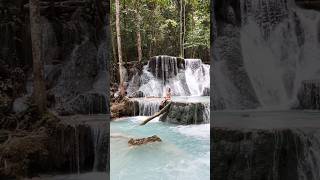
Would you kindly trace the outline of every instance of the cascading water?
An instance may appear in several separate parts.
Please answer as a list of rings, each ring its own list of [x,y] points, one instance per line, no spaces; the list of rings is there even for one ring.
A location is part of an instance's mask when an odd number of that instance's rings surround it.
[[[230,3],[220,4],[216,3],[215,22],[217,30],[213,45],[214,69],[214,107],[227,110],[215,112],[215,140],[214,149],[219,152],[216,157],[214,179],[223,179],[227,176],[236,179],[287,179],[306,180],[319,179],[320,158],[319,153],[320,146],[319,139],[319,111],[302,111],[288,110],[297,106],[297,100],[303,99],[306,110],[312,103],[317,108],[319,93],[318,83],[320,78],[320,47],[319,36],[320,13],[316,11],[303,9],[295,5],[295,0],[241,0]],[[241,140],[233,141],[233,140],[243,135]],[[244,154],[240,159],[235,158],[240,154]]]
[[[94,158],[93,170],[96,171],[98,170],[99,152],[99,146],[101,146],[103,136],[102,132],[103,134],[103,127],[98,126],[94,126],[92,127],[91,128],[92,138],[94,150],[95,157]]]
[[[320,13],[307,10],[303,10],[295,6],[293,2],[275,1],[248,1],[242,3],[244,16],[241,34],[242,53],[244,58],[244,63],[256,93],[263,106],[274,105],[282,105],[287,106],[290,102],[296,98],[299,87],[300,88],[302,80],[319,78],[320,63],[318,60],[320,53],[316,49],[320,49],[318,38],[318,26],[320,18]]]
[[[159,107],[163,99],[155,98],[150,98],[151,97],[163,97],[169,87],[173,96],[173,101],[177,100],[181,97],[195,97],[205,96],[209,96],[210,86],[210,65],[205,64],[204,65],[200,59],[185,59],[168,56],[158,56],[151,58],[147,65],[144,66],[141,74],[137,73],[130,82],[127,91],[129,96],[149,97],[149,98],[137,98],[132,99],[138,103],[139,111],[139,116],[150,116],[159,111]],[[201,108],[204,115],[200,117],[206,118],[206,120],[201,119],[199,122],[204,122],[209,123],[208,119],[209,113],[205,110],[209,108]]]
[[[294,0],[259,0],[255,1],[251,0],[240,0],[241,22],[239,29],[233,27],[234,31],[239,32],[239,36],[236,35],[231,38],[227,37],[218,36],[215,46],[219,46],[219,39],[224,38],[225,42],[229,39],[232,44],[222,50],[217,50],[218,54],[216,58],[215,67],[220,69],[216,70],[216,85],[220,90],[219,98],[224,99],[226,108],[251,108],[250,103],[239,102],[244,99],[240,89],[246,87],[240,87],[245,85],[249,90],[252,86],[253,92],[247,90],[251,96],[246,101],[258,101],[261,107],[266,108],[273,107],[285,109],[290,108],[295,101],[303,80],[316,79],[320,79],[320,63],[319,59],[320,55],[319,31],[320,13],[316,11],[302,9],[296,6]],[[241,74],[235,73],[235,69],[231,69],[228,65],[223,65],[229,62],[224,61],[227,53],[235,53],[236,49],[228,52],[228,47],[236,47],[240,51],[236,56],[243,65]],[[235,78],[236,74],[240,75],[244,74],[248,77],[249,81],[245,82],[245,78],[237,79],[238,83],[231,80]],[[235,17],[235,10],[230,7],[228,13]],[[232,106],[230,101],[238,101],[239,103],[233,102],[233,104],[238,104],[238,106]],[[223,30],[227,31],[231,26],[228,26]],[[239,85],[239,81],[243,80],[242,85]]]
[[[170,87],[174,96],[197,96],[210,95],[208,94],[210,87],[210,65],[203,64],[200,59],[179,59],[185,63],[179,63],[178,58],[169,56],[156,56],[155,59],[150,60],[147,65],[143,66],[143,71],[141,75],[136,74],[132,79],[129,84],[128,89],[128,95],[131,96],[137,92],[141,92],[143,96],[147,97],[148,96],[162,97],[168,87]],[[137,86],[138,83],[141,86]]]
[[[209,95],[210,83],[210,65],[203,64],[201,60],[199,59],[185,59],[185,64],[186,68],[185,72],[186,80],[190,93],[192,96],[196,96]]]
[[[141,99],[137,98],[136,101],[138,102],[139,110],[139,116],[151,116],[155,114],[155,113],[159,111],[159,108],[162,100],[160,99],[150,99],[152,100],[145,99]]]

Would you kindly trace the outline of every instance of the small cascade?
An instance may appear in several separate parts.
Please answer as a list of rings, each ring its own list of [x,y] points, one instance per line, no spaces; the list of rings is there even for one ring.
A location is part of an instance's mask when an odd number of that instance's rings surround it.
[[[74,136],[75,140],[75,152],[76,150],[75,154],[76,158],[74,159],[76,159],[77,173],[80,174],[80,146],[79,133],[76,126],[75,128],[74,126],[74,130],[75,132],[74,134],[75,138]]]
[[[98,147],[100,143],[101,139],[101,132],[99,128],[95,127],[93,128],[92,129],[92,134],[93,144],[95,156],[93,168],[94,172],[97,168],[97,164],[98,158],[97,153],[98,155]]]
[[[68,173],[74,173],[81,174],[81,173],[94,171],[97,172],[105,172],[109,153],[109,142],[107,124],[105,115],[94,115],[90,116],[86,115],[77,115],[73,117],[65,117],[65,119],[62,119],[62,126],[55,130],[57,143],[52,144],[52,148],[53,164],[58,167],[63,169]]]
[[[316,180],[320,179],[320,174],[319,170],[320,164],[320,133],[318,130],[308,131],[304,130],[306,131],[296,131],[297,135],[298,135],[302,145],[303,149],[301,153],[302,156],[301,156],[299,160],[298,167],[299,180]]]
[[[171,88],[173,96],[208,96],[210,88],[210,65],[203,64],[200,59],[183,59],[175,57],[167,56],[157,56],[150,59],[149,63],[143,67],[143,71],[141,75],[136,74],[129,83],[127,90],[129,96],[137,97],[149,97],[151,96],[160,97],[164,96],[167,88]]]
[[[59,127],[62,129],[57,130],[57,136],[58,144],[52,145],[55,147],[51,147],[53,150],[52,154],[53,158],[53,163],[57,166],[61,166],[65,168],[69,168],[67,172],[71,172],[79,174],[85,171],[91,170],[92,169],[94,153],[92,149],[91,151],[92,144],[90,128],[86,125],[81,124],[81,125],[70,121],[69,125],[65,124],[66,125]],[[61,158],[65,160],[60,162]]]
[[[102,143],[103,139],[103,131],[104,131],[103,127],[99,126],[91,126],[92,139],[93,143],[94,153],[94,158],[93,171],[97,171],[99,168],[99,151],[100,153],[99,149]]]
[[[189,88],[190,92],[191,95],[196,96],[200,96],[207,95],[205,96],[211,95],[207,92],[205,91],[210,89],[210,65],[204,64],[202,63],[201,59],[185,59],[185,64],[186,68],[185,73],[187,84]]]
[[[210,123],[210,103],[208,104],[204,104],[205,107],[203,113],[203,117],[202,115],[203,119],[203,123]]]
[[[144,98],[142,99],[136,99],[137,103],[138,101],[139,114],[137,115],[142,116],[151,116],[155,114],[155,113],[159,111],[159,109],[162,99],[156,99],[148,100]]]

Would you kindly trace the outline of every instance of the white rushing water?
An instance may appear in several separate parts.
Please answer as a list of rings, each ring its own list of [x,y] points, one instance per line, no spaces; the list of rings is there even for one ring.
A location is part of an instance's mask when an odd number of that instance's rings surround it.
[[[135,114],[137,115],[142,116],[151,116],[160,110],[159,109],[161,103],[163,99],[159,98],[134,98],[133,100],[137,102],[138,102],[139,110],[139,114]]]
[[[210,65],[205,64],[204,65],[200,59],[184,59],[184,68],[179,66],[178,61],[176,57],[166,56],[157,56],[154,63],[155,67],[152,67],[150,60],[148,64],[143,67],[143,71],[141,75],[136,74],[129,83],[128,90],[127,89],[129,97],[136,92],[142,92],[144,96],[151,96],[162,97],[168,88],[171,88],[173,96],[197,96],[208,95],[210,87]],[[154,68],[154,72],[151,72],[152,68]]]
[[[237,82],[232,82],[232,80],[241,80],[234,77],[240,75],[228,71],[234,71],[234,68],[230,70],[223,57],[215,62],[216,86],[221,89],[220,95],[224,100],[226,104],[236,104],[243,96],[240,89],[246,89],[238,86],[246,86],[248,90],[252,87],[254,92],[247,92],[253,94],[249,101],[256,98],[261,107],[265,108],[272,107],[279,109],[289,109],[296,101],[297,95],[302,85],[302,81],[309,80],[320,79],[320,44],[319,33],[320,15],[319,11],[303,9],[296,6],[294,0],[240,0],[241,18],[241,27],[238,29],[234,28],[233,31],[239,31],[240,35],[240,42],[231,38],[226,40],[231,43],[228,47],[223,47],[226,53],[234,53],[234,51],[239,49],[239,54],[235,54],[230,61],[239,61],[239,64],[243,64],[241,72],[249,77],[249,82],[243,81],[241,85]],[[246,108],[247,103],[242,103],[241,108]],[[227,48],[237,47],[229,52]]]
[[[256,1],[241,1],[242,9],[242,13],[245,14],[241,30],[241,41],[243,58],[246,70],[257,95],[262,106],[271,106],[278,105],[287,106],[295,99],[299,89],[303,80],[310,79],[319,78],[320,64],[319,58],[320,54],[319,33],[320,13],[315,11],[301,9],[295,6],[294,2],[290,1],[271,1],[260,0]]]
[[[163,100],[162,98],[133,98],[132,101],[134,101],[138,102],[139,114],[135,114],[137,115],[142,116],[151,116],[160,110],[159,109],[160,105]],[[209,123],[210,119],[210,97],[208,96],[173,96],[172,98],[172,102],[189,103],[200,103],[205,105],[205,107],[204,112],[203,110],[205,120],[204,121],[205,123]]]
[[[191,96],[200,96],[204,94],[205,88],[210,89],[210,65],[203,64],[201,60],[199,59],[185,59],[185,64],[186,68],[185,72],[186,80]]]
[[[97,171],[98,161],[99,155],[98,157],[99,152],[98,149],[100,144],[102,143],[103,133],[104,130],[102,129],[105,127],[98,126],[94,126],[92,127],[91,128],[92,137],[94,152],[94,156],[95,154],[94,158],[93,171]]]

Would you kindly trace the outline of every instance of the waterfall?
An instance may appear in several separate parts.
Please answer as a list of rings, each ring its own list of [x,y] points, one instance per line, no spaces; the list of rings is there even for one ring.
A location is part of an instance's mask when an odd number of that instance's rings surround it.
[[[80,147],[78,127],[74,126],[73,129],[74,127],[74,133],[75,145],[74,143],[75,147],[75,154],[76,166],[77,173],[80,174]]]
[[[149,99],[141,98],[143,99],[136,98],[138,99],[134,99],[134,101],[138,102],[139,114],[136,115],[143,116],[151,116],[155,114],[155,113],[159,111],[159,109],[162,99]]]
[[[201,60],[199,59],[185,59],[185,64],[186,68],[185,72],[186,80],[191,95],[196,96],[201,96],[205,94],[206,89],[210,89],[210,65],[203,64]]]
[[[168,56],[156,56],[149,61],[148,64],[143,67],[142,75],[135,74],[129,83],[127,91],[129,96],[133,96],[139,94],[146,97],[149,96],[162,97],[166,91],[166,89],[170,87],[172,91],[173,96],[198,96],[209,95],[210,83],[210,65],[203,64],[200,59],[184,59]]]
[[[318,60],[320,53],[316,49],[320,49],[318,38],[318,26],[320,18],[320,13],[312,11],[304,10],[297,8],[290,0],[286,3],[283,1],[269,1],[262,0],[258,1],[253,1],[257,3],[250,6],[254,10],[255,14],[249,13],[248,10],[244,12],[246,19],[243,23],[243,27],[241,31],[241,35],[242,53],[244,58],[244,62],[252,84],[259,99],[263,106],[274,105],[281,105],[288,106],[297,96],[298,89],[300,88],[302,80],[319,78],[320,63]],[[290,6],[290,12],[288,9]]]
[[[301,146],[303,147],[303,151],[301,153],[301,157],[298,163],[298,167],[299,179],[304,180],[316,180],[320,178],[320,174],[319,170],[320,164],[320,132],[317,130],[311,130],[309,131],[305,130],[303,131],[296,131],[296,132],[299,137],[301,142]]]
[[[214,45],[216,54],[216,59],[215,66],[217,68],[215,86],[220,87],[218,96],[215,100],[222,99],[228,108],[232,106],[236,108],[245,108],[256,107],[256,100],[262,108],[289,109],[297,100],[297,96],[304,80],[316,79],[320,79],[320,51],[319,35],[320,13],[316,11],[302,9],[296,6],[293,0],[240,0],[241,19],[240,27],[233,27],[229,24],[222,27],[225,34],[218,36]],[[227,33],[230,29],[239,34],[234,36]],[[224,47],[219,44],[223,41],[225,42]],[[248,96],[243,95],[244,88]],[[238,60],[239,64],[232,62]],[[230,5],[230,13],[233,10]],[[233,63],[231,68],[229,63]]]
[[[103,136],[102,132],[103,134],[103,127],[99,126],[91,126],[92,139],[93,143],[94,153],[94,158],[93,171],[97,171],[98,170],[99,160],[99,146],[101,146]]]
[[[166,84],[167,80],[176,76],[178,72],[178,68],[177,59],[176,57],[166,56],[156,56],[156,60],[155,64],[156,68],[155,73],[155,77],[159,79],[162,79],[162,83],[165,84]],[[148,67],[149,69],[152,68],[149,60]]]
[[[203,122],[206,123],[210,123],[210,102],[209,104],[205,104],[205,108],[203,112],[203,116],[202,117],[204,118]]]

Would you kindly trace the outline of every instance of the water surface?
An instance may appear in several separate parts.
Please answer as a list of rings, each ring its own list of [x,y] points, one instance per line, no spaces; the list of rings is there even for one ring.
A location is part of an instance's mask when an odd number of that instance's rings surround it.
[[[110,126],[111,134],[111,161],[110,166],[111,172],[111,180],[145,180],[143,179],[150,180],[210,180],[210,125],[208,124],[197,125],[179,126],[161,122],[157,120],[153,120],[144,126],[139,126],[139,123],[147,117],[136,116],[111,122]],[[146,137],[148,136],[157,135],[164,141],[135,147],[129,147],[127,143],[130,137],[136,138]]]

